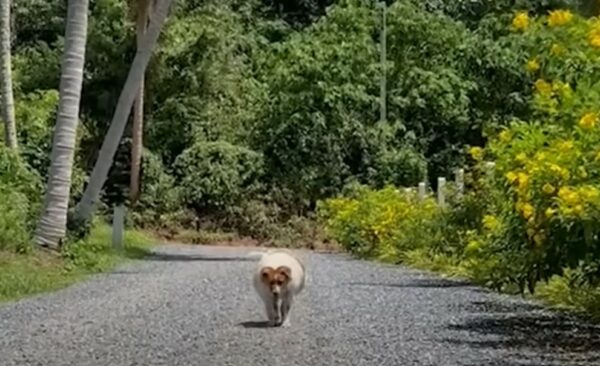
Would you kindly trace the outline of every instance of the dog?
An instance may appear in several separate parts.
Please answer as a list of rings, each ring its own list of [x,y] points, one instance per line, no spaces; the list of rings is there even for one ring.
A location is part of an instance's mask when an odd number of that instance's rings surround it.
[[[295,298],[304,289],[306,274],[305,268],[302,262],[295,256],[291,252],[279,250],[273,250],[261,254],[258,264],[253,277],[254,288],[264,303],[269,326],[276,327],[280,326],[285,327],[290,327],[290,311]]]

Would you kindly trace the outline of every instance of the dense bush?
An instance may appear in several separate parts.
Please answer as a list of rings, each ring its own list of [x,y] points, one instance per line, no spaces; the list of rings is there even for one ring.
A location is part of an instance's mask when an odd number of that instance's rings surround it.
[[[29,246],[30,233],[34,226],[41,203],[42,184],[39,176],[32,171],[17,153],[0,145],[0,249],[26,250]]]
[[[400,191],[392,187],[387,187],[381,190],[364,189],[354,194],[352,198],[343,198],[331,199],[322,204],[320,208],[320,215],[324,219],[330,235],[334,237],[348,250],[358,255],[367,257],[372,256],[391,261],[399,261],[404,253],[411,250],[427,247],[434,238],[429,228],[439,215],[438,207],[431,197],[420,203],[413,194]],[[429,234],[423,236],[424,231]]]
[[[9,250],[26,251],[29,247],[30,229],[29,225],[31,221],[30,209],[28,199],[24,194],[13,189],[15,188],[0,182],[0,250],[11,249]]]
[[[243,147],[233,145],[223,141],[215,142],[200,142],[186,150],[176,159],[175,166],[176,175],[182,190],[182,194],[187,205],[202,214],[212,214],[226,211],[229,207],[239,205],[256,191],[260,187],[259,182],[262,172],[262,158],[260,154]]]

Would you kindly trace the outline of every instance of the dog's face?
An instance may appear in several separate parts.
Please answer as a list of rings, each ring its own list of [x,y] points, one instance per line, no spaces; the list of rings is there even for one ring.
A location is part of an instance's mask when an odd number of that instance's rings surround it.
[[[291,276],[291,271],[289,267],[285,266],[281,266],[274,269],[270,267],[266,267],[262,269],[261,274],[261,278],[264,284],[268,286],[272,293],[272,294],[277,295],[284,293],[290,280]]]

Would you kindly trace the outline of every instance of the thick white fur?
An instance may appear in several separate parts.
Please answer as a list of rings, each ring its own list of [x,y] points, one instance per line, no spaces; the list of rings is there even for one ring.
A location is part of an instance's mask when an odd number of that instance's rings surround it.
[[[261,254],[253,279],[254,286],[258,294],[264,303],[270,326],[280,325],[286,327],[290,325],[289,314],[295,297],[304,289],[306,276],[305,269],[302,263],[299,259],[289,252],[280,250],[271,250]],[[276,304],[276,300],[271,292],[270,288],[261,280],[261,270],[266,267],[270,267],[275,269],[281,266],[287,266],[291,271],[291,276],[286,289],[282,294],[279,300],[278,309],[280,309],[280,314],[276,314],[275,308]]]

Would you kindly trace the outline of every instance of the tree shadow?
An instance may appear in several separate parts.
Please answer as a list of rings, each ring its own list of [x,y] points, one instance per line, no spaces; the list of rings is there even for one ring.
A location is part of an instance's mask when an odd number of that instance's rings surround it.
[[[412,280],[408,282],[404,283],[389,283],[367,282],[351,282],[346,284],[352,286],[382,287],[401,288],[450,288],[469,287],[473,287],[473,284],[465,281],[454,281],[442,279],[426,279]]]
[[[498,301],[491,301],[476,301],[470,302],[461,306],[462,309],[470,313],[494,313],[501,314],[506,313],[525,312],[523,311],[529,312],[542,310],[544,309],[541,305],[530,303],[522,302],[514,303],[510,303]]]
[[[442,340],[453,345],[479,349],[507,350],[513,352],[516,358],[518,351],[527,351],[527,354],[535,353],[540,359],[544,359],[545,364],[570,365],[564,360],[572,360],[573,364],[582,365],[597,365],[600,358],[600,326],[588,323],[575,317],[562,314],[533,312],[526,307],[518,304],[513,307],[498,308],[496,314],[483,313],[472,317],[460,324],[449,325],[448,329],[455,331],[469,332],[458,337]],[[519,365],[524,359],[520,357],[513,361],[505,353],[501,359],[491,361],[488,365]]]

